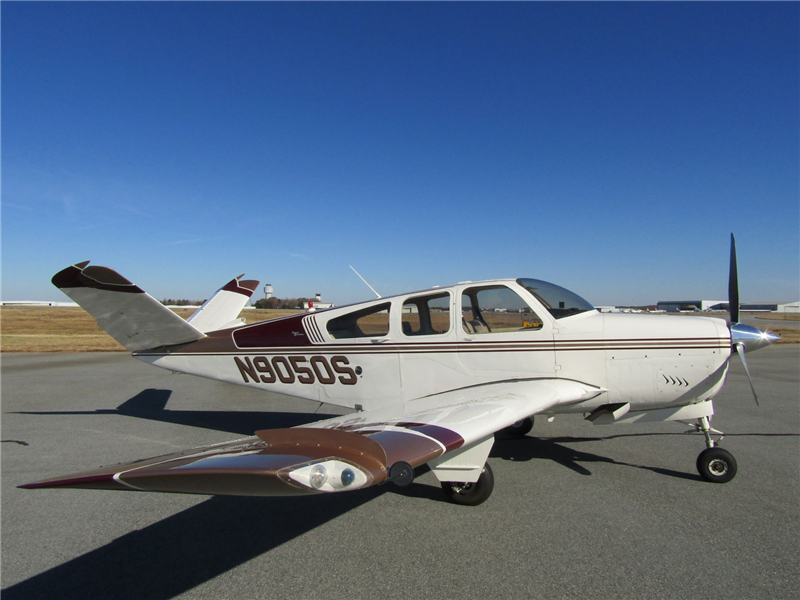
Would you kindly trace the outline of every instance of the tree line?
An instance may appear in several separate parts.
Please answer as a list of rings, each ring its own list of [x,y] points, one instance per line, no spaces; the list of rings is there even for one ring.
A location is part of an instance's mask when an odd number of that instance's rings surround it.
[[[255,302],[253,306],[258,309],[302,309],[305,302],[314,302],[314,299],[305,297],[282,299],[276,297],[272,297],[268,299],[261,299]],[[174,306],[199,306],[203,304],[205,300],[200,301],[196,300],[180,299],[173,299],[169,298],[160,300],[163,305]]]
[[[255,302],[254,306],[258,309],[302,309],[305,302],[312,302],[315,300],[303,297],[299,298],[280,299],[276,297],[272,297],[268,299],[261,299]]]
[[[162,299],[161,302],[163,305],[178,306],[199,306],[203,304],[205,300],[200,301],[196,300],[178,299]]]

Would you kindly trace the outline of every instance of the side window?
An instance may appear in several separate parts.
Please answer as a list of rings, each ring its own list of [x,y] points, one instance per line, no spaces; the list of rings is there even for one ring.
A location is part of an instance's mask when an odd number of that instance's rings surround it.
[[[341,316],[331,320],[327,324],[327,331],[334,339],[345,338],[378,337],[387,335],[389,331],[389,321],[390,303],[385,303]]]
[[[475,333],[474,324],[478,318],[473,309],[470,296],[466,292],[462,294],[462,301],[461,305],[462,309],[462,327],[466,333]]]
[[[402,309],[402,333],[407,336],[428,335],[441,335],[450,331],[450,294],[442,293],[433,295],[421,296],[407,299],[404,303]]]
[[[543,325],[541,320],[517,293],[505,286],[498,285],[494,286],[470,288],[464,291],[462,295],[462,326],[465,332],[472,334],[499,333],[541,329]]]

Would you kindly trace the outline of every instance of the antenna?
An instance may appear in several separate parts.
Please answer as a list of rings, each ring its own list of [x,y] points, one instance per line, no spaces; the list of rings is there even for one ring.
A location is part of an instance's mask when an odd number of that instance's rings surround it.
[[[360,275],[352,265],[348,265],[353,271],[376,296],[380,299],[381,295]]]

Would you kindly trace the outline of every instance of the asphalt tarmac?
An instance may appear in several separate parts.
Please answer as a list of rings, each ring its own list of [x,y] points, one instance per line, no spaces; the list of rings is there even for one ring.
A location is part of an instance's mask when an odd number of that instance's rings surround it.
[[[290,426],[341,413],[342,409],[159,370],[123,354],[2,354],[2,600],[57,598],[418,598],[422,597],[561,598],[797,598],[800,571],[800,345],[769,346],[747,357],[762,404],[756,407],[740,364],[735,360],[725,388],[717,398],[713,425],[727,434],[722,444],[739,462],[739,475],[727,485],[705,483],[695,471],[696,455],[704,448],[702,436],[683,435],[682,424],[593,426],[574,416],[538,420],[531,436],[521,439],[498,438],[489,460],[496,478],[493,496],[480,507],[460,507],[444,501],[433,474],[425,473],[403,490],[391,485],[333,496],[296,498],[244,498],[72,490],[20,490],[17,484],[248,435],[257,429]]]

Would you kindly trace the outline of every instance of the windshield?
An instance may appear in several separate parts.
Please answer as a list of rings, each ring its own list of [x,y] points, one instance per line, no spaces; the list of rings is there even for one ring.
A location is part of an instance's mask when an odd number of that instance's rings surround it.
[[[516,281],[539,300],[555,319],[559,319],[581,313],[595,310],[591,304],[579,296],[564,288],[541,280],[523,278]]]

